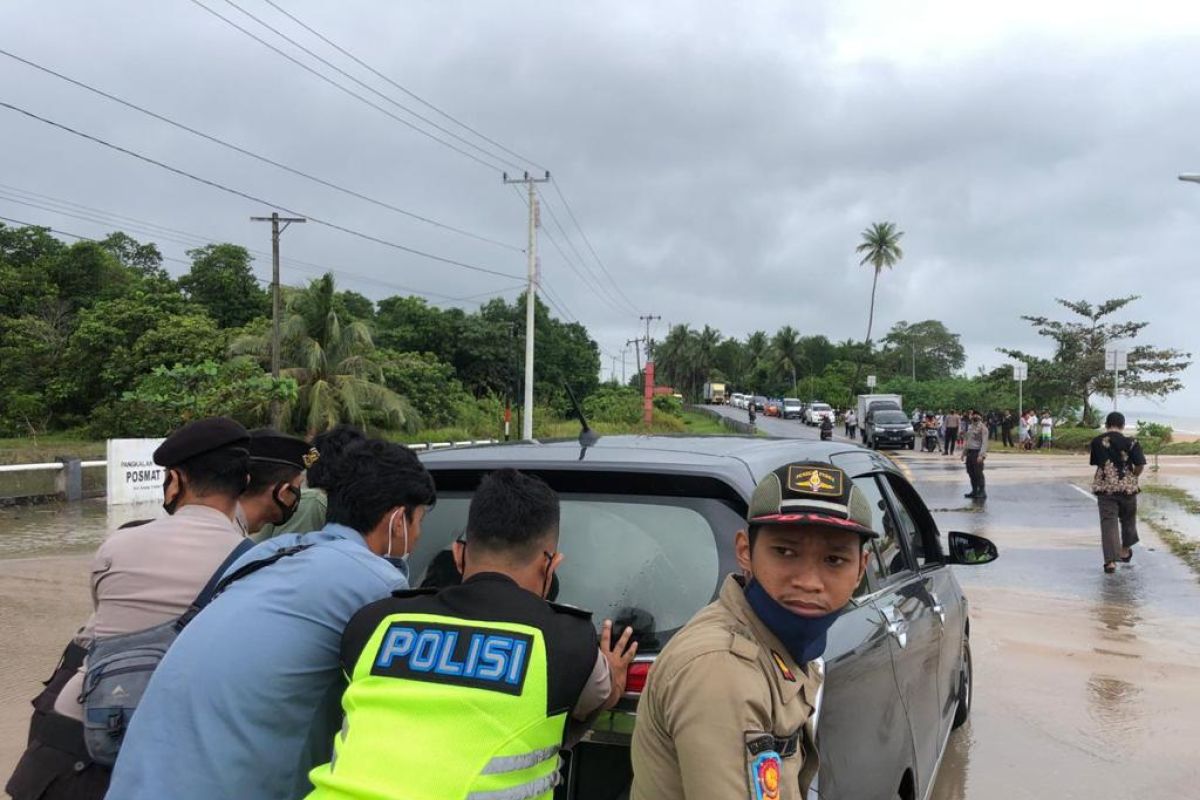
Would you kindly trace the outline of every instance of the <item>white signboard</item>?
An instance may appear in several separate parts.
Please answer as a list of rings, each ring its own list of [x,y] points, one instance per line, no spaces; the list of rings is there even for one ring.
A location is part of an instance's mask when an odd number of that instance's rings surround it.
[[[868,375],[866,380],[868,388],[875,388],[877,383],[875,375]]]
[[[1028,367],[1026,363],[1022,362],[1019,362],[1012,365],[1013,373],[1013,379],[1017,381],[1023,381],[1028,379]]]
[[[161,503],[163,498],[164,469],[153,462],[153,453],[164,440],[160,439],[110,439],[107,443],[107,505],[118,505],[138,503]]]
[[[1119,349],[1106,349],[1105,354],[1105,369],[1109,371],[1127,371],[1127,351]]]

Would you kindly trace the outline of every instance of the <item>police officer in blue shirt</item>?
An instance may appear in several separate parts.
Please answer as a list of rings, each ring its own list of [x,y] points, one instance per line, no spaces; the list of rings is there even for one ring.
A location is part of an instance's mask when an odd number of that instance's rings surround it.
[[[225,573],[225,587],[179,636],[155,673],[127,733],[113,773],[110,796],[128,800],[254,798],[296,798],[309,791],[308,771],[330,759],[332,738],[340,724],[340,697],[344,687],[339,661],[341,635],[351,617],[364,606],[407,587],[406,559],[419,540],[423,516],[436,500],[432,478],[408,447],[369,439],[344,453],[336,485],[329,487],[328,523],[320,532],[280,535],[251,549]]]

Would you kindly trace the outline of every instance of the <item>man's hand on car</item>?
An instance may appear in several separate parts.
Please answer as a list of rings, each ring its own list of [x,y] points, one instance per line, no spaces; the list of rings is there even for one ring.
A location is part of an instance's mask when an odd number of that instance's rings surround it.
[[[625,691],[628,670],[636,654],[638,647],[636,642],[632,641],[633,627],[626,626],[617,642],[612,642],[612,620],[606,620],[601,634],[600,649],[610,667],[611,683],[611,691],[602,708],[608,709],[614,707]]]

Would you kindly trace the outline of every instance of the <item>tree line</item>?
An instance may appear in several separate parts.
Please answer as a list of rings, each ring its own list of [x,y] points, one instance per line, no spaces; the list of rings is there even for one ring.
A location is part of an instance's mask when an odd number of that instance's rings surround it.
[[[273,401],[282,404],[286,429],[311,434],[343,421],[391,431],[452,426],[498,430],[504,405],[522,392],[525,296],[510,302],[498,297],[473,310],[435,307],[419,296],[394,296],[375,302],[356,292],[339,290],[331,273],[302,286],[283,287],[281,378],[270,377],[270,296],[253,276],[251,255],[241,246],[221,242],[189,251],[188,272],[172,279],[156,246],[117,232],[99,241],[62,242],[43,228],[0,226],[0,435],[18,436],[73,429],[97,437],[164,434],[189,418],[227,413],[250,425],[267,424]],[[558,320],[540,300],[536,306],[535,394],[547,410],[566,410],[565,383],[585,397],[598,387],[599,348],[582,325]]]

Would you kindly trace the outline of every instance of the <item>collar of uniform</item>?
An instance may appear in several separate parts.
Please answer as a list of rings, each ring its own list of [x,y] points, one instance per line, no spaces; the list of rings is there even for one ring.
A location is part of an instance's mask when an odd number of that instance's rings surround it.
[[[198,503],[191,503],[179,506],[171,516],[179,518],[200,518],[207,517],[221,520],[234,531],[240,533],[237,522],[223,512],[211,506]]]
[[[342,539],[360,544],[365,548],[367,547],[364,536],[356,530],[342,524],[329,522],[321,529],[321,533],[332,539]]]
[[[760,647],[767,649],[766,661],[771,664],[770,673],[778,688],[784,703],[790,702],[804,688],[807,702],[812,705],[816,695],[816,686],[814,682],[815,669],[811,664],[798,665],[783,644],[757,616],[745,596],[744,578],[736,574],[731,574],[726,579],[720,591],[719,600],[741,624],[750,630]],[[778,667],[773,662],[772,654],[777,655],[797,679],[789,682]]]

